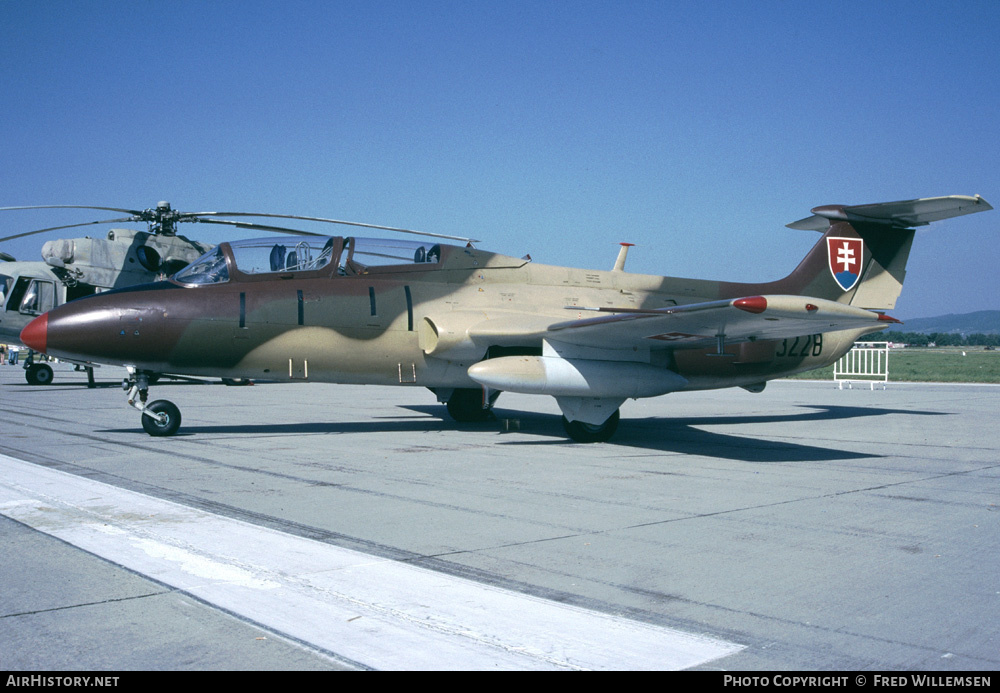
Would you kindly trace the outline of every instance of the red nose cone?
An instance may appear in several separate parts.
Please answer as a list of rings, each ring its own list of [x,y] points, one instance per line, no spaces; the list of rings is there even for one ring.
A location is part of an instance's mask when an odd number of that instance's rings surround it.
[[[46,353],[47,349],[47,336],[48,314],[46,313],[30,322],[20,333],[20,339],[23,344],[35,351],[41,353]]]

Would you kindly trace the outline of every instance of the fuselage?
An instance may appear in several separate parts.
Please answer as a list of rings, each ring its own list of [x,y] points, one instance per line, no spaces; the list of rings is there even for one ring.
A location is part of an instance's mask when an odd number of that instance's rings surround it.
[[[578,442],[605,442],[615,433],[624,401],[681,391],[740,386],[756,394],[768,380],[828,365],[850,350],[857,338],[900,322],[884,312],[896,306],[916,226],[993,208],[979,197],[949,196],[864,205],[814,207],[812,216],[788,226],[823,233],[793,271],[782,279],[756,284],[639,275],[625,272],[625,248],[609,272],[546,266],[465,246],[415,242],[320,236],[280,237],[220,244],[164,282],[108,292],[63,305],[33,320],[21,333],[22,342],[36,350],[65,358],[130,366],[125,382],[128,404],[141,411],[143,428],[153,436],[172,436],[180,427],[181,411],[168,400],[149,401],[150,376],[157,373],[271,380],[418,386],[430,388],[456,422],[485,421],[499,392],[554,396],[568,437]]]
[[[258,245],[223,244],[170,280],[87,297],[59,307],[28,327],[23,336],[32,347],[55,356],[130,366],[150,372],[240,378],[456,388],[478,387],[467,370],[482,359],[515,354],[540,354],[548,325],[591,315],[593,309],[658,309],[751,294],[762,286],[548,266],[467,247],[337,238],[254,241]],[[646,346],[601,357],[650,365],[677,373],[687,382],[680,390],[749,385],[829,364],[846,352],[857,337],[873,328],[862,328],[776,340],[741,341],[726,345],[723,359],[715,349],[692,349],[661,335]]]

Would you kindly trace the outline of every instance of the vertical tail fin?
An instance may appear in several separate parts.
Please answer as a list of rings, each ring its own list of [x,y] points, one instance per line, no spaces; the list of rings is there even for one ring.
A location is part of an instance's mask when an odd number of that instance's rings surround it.
[[[880,310],[892,309],[900,293],[905,275],[905,269],[915,232],[912,227],[927,225],[931,222],[993,209],[988,203],[978,196],[949,196],[905,201],[853,206],[833,205],[814,208],[810,217],[788,224],[789,228],[823,231],[823,236],[789,276],[767,286],[766,290],[778,293],[801,294],[829,299],[867,309]]]

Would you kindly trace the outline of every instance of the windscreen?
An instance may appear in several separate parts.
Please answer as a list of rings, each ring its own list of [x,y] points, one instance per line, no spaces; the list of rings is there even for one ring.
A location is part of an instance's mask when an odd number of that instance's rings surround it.
[[[210,284],[227,282],[229,278],[229,272],[225,257],[220,247],[216,247],[203,255],[174,276],[174,280],[186,284]]]

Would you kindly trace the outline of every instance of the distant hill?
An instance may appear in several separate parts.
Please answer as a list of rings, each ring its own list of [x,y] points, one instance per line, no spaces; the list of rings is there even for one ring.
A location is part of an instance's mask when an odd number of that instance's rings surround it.
[[[951,314],[935,317],[905,320],[903,325],[898,327],[898,331],[922,333],[926,334],[935,333],[973,334],[977,333],[988,334],[1000,334],[1000,310],[989,310],[962,314]]]

